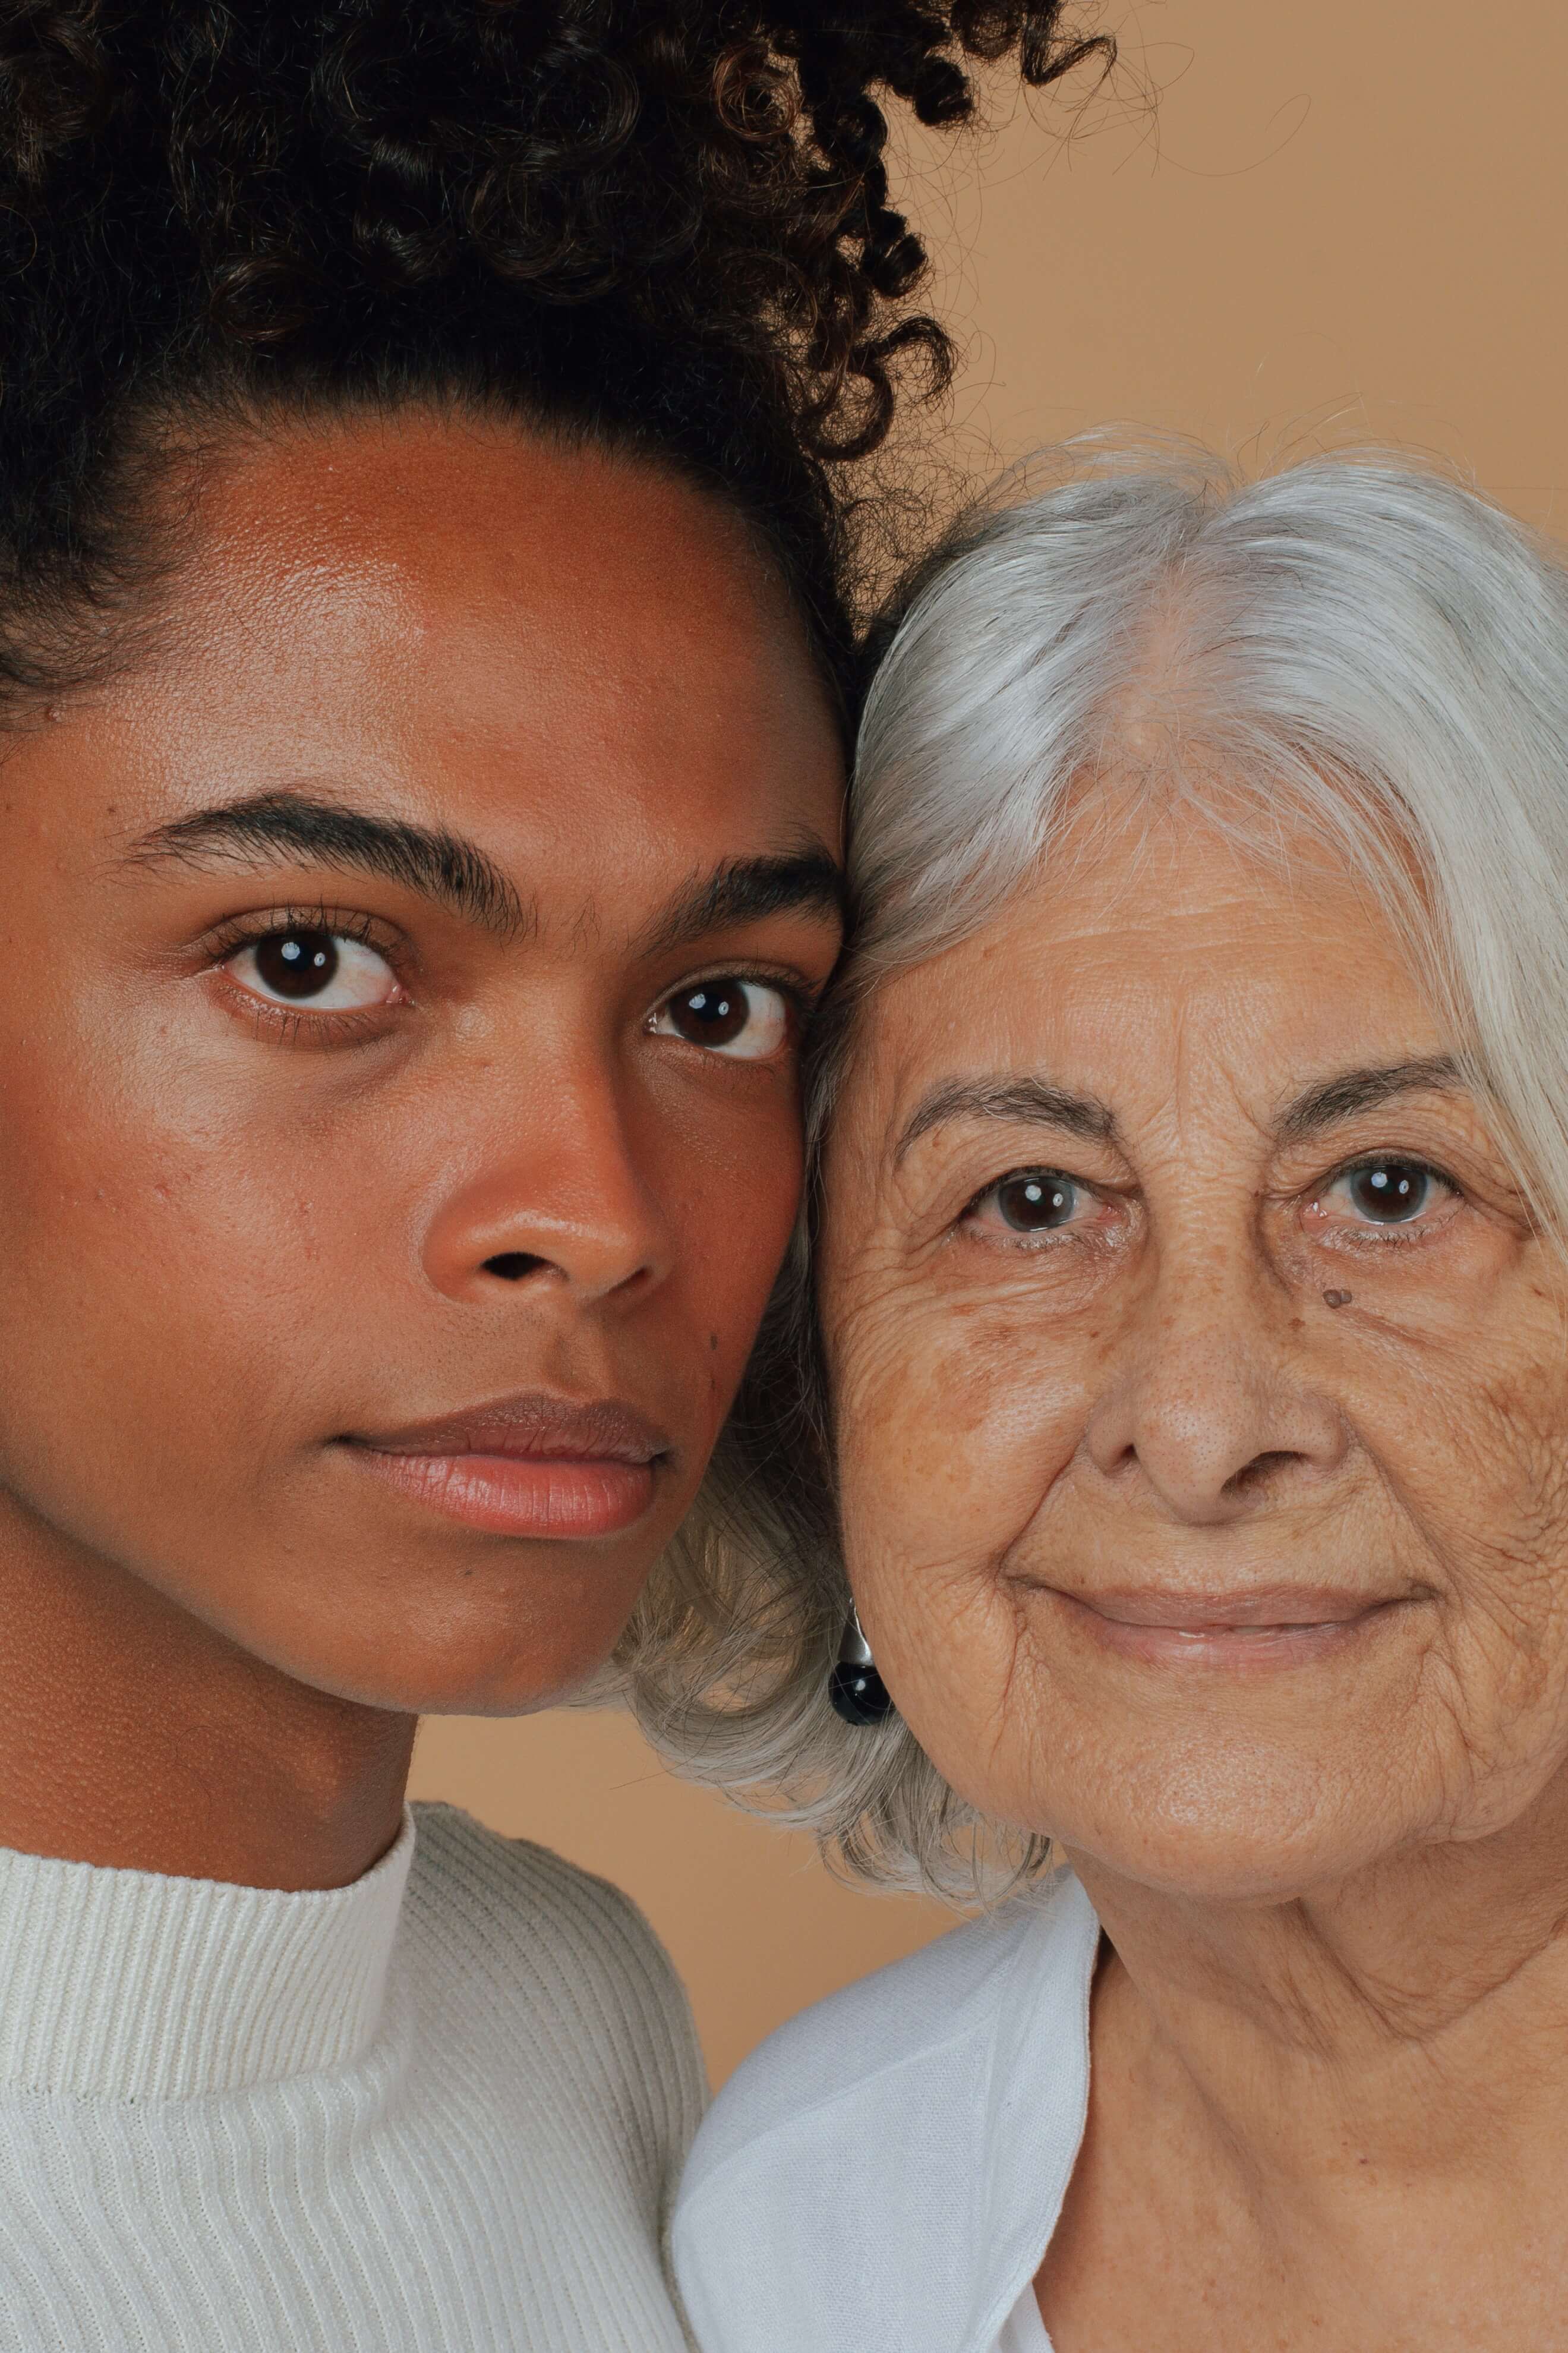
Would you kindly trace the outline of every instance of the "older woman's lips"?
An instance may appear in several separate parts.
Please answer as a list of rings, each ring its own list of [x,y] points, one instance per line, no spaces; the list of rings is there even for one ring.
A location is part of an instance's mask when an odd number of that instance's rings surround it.
[[[669,1440],[634,1409],[610,1399],[583,1404],[531,1393],[388,1432],[351,1436],[341,1441],[365,1469],[402,1494],[483,1533],[514,1536],[584,1539],[619,1533],[640,1518],[652,1502],[658,1462],[670,1452]]]
[[[1382,1623],[1411,1597],[1367,1598],[1328,1589],[1262,1588],[1244,1595],[1193,1595],[1145,1590],[1082,1597],[1052,1588],[1053,1595],[1096,1643],[1121,1656],[1163,1666],[1242,1671],[1305,1663],[1345,1647]]]

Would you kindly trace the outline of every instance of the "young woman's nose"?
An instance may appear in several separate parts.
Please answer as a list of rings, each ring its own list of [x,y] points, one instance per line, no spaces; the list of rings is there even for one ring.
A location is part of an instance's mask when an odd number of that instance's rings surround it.
[[[658,1286],[669,1271],[672,1243],[663,1207],[637,1151],[614,1086],[606,1076],[539,1098],[491,1133],[491,1146],[479,1164],[467,1155],[467,1171],[441,1201],[425,1233],[423,1257],[426,1274],[437,1290],[456,1300],[489,1302],[519,1284],[563,1286],[584,1302],[638,1297]]]
[[[1292,1345],[1294,1307],[1289,1296],[1267,1270],[1237,1250],[1165,1261],[1123,1335],[1110,1382],[1090,1417],[1087,1436],[1090,1459],[1109,1477],[1143,1482],[1160,1504],[1182,1521],[1215,1523],[1237,1518],[1295,1480],[1331,1471],[1343,1459],[1348,1439],[1341,1409],[1315,1379],[1307,1352]]]

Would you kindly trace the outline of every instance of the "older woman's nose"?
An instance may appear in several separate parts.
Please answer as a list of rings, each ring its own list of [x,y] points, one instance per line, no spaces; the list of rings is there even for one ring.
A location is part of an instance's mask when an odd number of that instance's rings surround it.
[[[1332,1398],[1316,1381],[1299,1343],[1300,1321],[1263,1274],[1209,1268],[1187,1270],[1158,1282],[1124,1341],[1121,1360],[1089,1418],[1086,1446],[1094,1466],[1108,1478],[1146,1488],[1151,1500],[1181,1521],[1216,1523],[1239,1516],[1268,1498],[1331,1472],[1343,1460],[1348,1443],[1344,1418]]]

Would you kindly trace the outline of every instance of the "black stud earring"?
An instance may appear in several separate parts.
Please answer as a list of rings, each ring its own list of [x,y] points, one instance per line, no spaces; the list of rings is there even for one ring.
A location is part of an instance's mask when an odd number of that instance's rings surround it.
[[[842,1720],[861,1728],[880,1724],[893,1711],[893,1703],[874,1663],[871,1650],[860,1627],[857,1611],[852,1606],[842,1641],[838,1658],[830,1673],[828,1690],[831,1704]]]

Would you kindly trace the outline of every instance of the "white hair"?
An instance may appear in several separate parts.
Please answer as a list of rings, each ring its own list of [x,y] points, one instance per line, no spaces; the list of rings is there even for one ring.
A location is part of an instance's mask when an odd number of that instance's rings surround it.
[[[931,957],[990,920],[1034,872],[1100,780],[1139,774],[1268,850],[1304,819],[1375,892],[1450,1029],[1544,1228],[1568,1233],[1568,573],[1560,556],[1468,486],[1404,459],[1368,454],[1316,459],[1247,482],[1187,445],[1122,445],[1096,437],[1068,445],[1047,492],[985,508],[925,567],[893,615],[863,718],[850,816],[855,946],[811,1074],[808,1131],[814,1164],[860,1008],[886,975]],[[1040,1870],[1047,1842],[998,1838],[947,1788],[900,1719],[857,1730],[833,1715],[826,1684],[849,1603],[832,1504],[831,1449],[804,1242],[797,1250],[700,1509],[652,1582],[620,1656],[622,1683],[652,1740],[677,1767],[812,1826],[844,1868],[872,1881],[973,1896]]]

